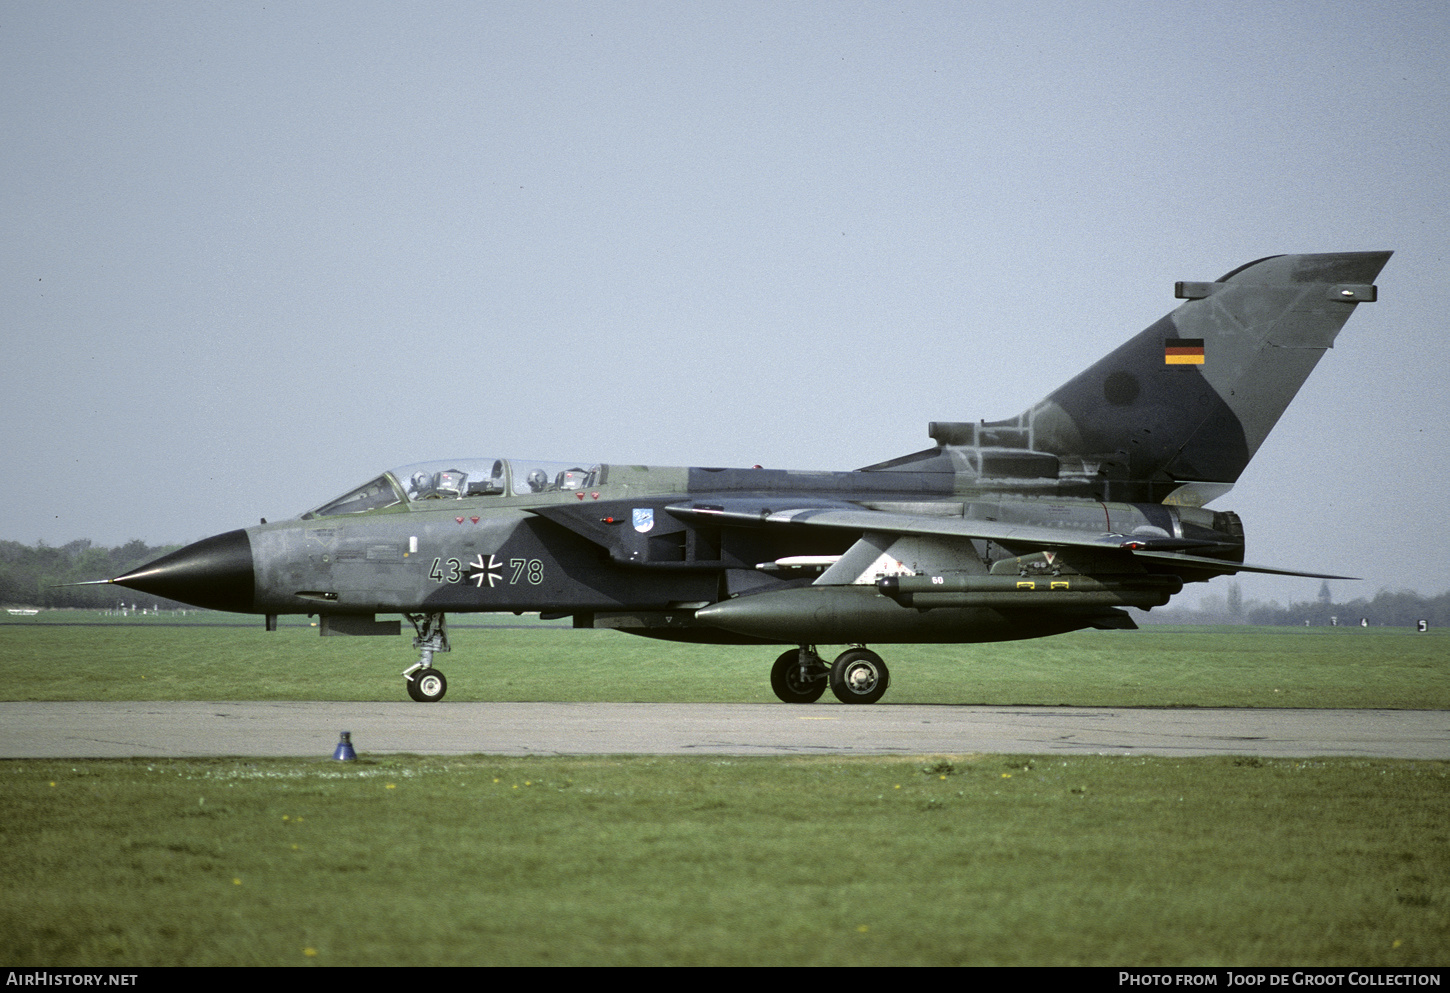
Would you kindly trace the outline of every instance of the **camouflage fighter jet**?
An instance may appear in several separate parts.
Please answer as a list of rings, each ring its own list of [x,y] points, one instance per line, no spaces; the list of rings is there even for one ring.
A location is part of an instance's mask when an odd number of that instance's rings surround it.
[[[1357,305],[1377,299],[1374,281],[1391,252],[1280,255],[1249,263],[1212,282],[1178,282],[1180,306],[1017,417],[998,421],[932,423],[931,448],[847,473],[669,467],[477,458],[408,465],[389,471],[293,520],[263,524],[207,538],[107,582],[206,608],[263,614],[272,630],[280,613],[316,614],[322,635],[397,635],[402,621],[377,621],[376,614],[399,613],[411,621],[420,658],[403,673],[412,700],[438,701],[448,686],[433,657],[450,649],[445,618],[449,612],[523,612],[665,640],[726,644],[788,645],[770,672],[773,690],[783,702],[812,703],[828,688],[844,703],[875,703],[888,688],[888,666],[867,644],[986,642],[1040,637],[1084,628],[1133,629],[1126,607],[1160,607],[1186,584],[1241,572],[1320,575],[1244,564],[1244,529],[1237,514],[1205,506],[1229,490]],[[816,649],[827,644],[849,646],[831,662]]]

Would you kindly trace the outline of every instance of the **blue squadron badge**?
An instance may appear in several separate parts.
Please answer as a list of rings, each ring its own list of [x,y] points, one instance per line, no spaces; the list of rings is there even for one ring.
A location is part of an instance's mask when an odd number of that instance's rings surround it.
[[[632,511],[632,521],[634,529],[638,532],[643,533],[650,531],[654,525],[654,513],[653,508],[634,508]]]

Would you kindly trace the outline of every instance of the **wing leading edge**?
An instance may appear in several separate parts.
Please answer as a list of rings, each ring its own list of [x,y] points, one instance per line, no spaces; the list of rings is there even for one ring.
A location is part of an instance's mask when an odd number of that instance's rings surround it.
[[[1123,533],[1106,530],[1095,531],[1037,524],[1022,524],[965,517],[904,514],[872,510],[851,506],[772,509],[763,503],[753,507],[737,499],[729,505],[697,502],[669,505],[664,509],[681,519],[720,526],[825,528],[867,533],[994,542],[1019,555],[1046,550],[1078,549],[1123,553],[1146,564],[1228,575],[1244,572],[1332,579],[1354,578],[1279,567],[1252,565],[1209,556],[1189,554],[1186,549],[1211,547],[1216,542],[1178,538],[1165,534]]]

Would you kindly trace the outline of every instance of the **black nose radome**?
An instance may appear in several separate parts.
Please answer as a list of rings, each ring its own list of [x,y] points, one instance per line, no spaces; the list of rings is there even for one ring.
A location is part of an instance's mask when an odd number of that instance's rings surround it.
[[[210,609],[248,613],[254,608],[255,574],[250,540],[245,530],[235,530],[196,542],[115,579],[113,583],[146,593]]]

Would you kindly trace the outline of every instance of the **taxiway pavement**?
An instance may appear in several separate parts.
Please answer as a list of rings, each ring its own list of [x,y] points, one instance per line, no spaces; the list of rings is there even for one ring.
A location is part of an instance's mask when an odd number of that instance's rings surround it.
[[[667,755],[854,755],[1000,753],[1062,754],[1231,755],[1270,757],[1350,756],[1450,760],[1450,711],[1263,709],[1148,709],[1076,707],[992,707],[880,704],[864,707],[838,705],[613,703],[490,703],[232,702],[0,702],[0,758],[268,756],[329,756],[345,730],[359,753],[544,755],[652,754]]]

